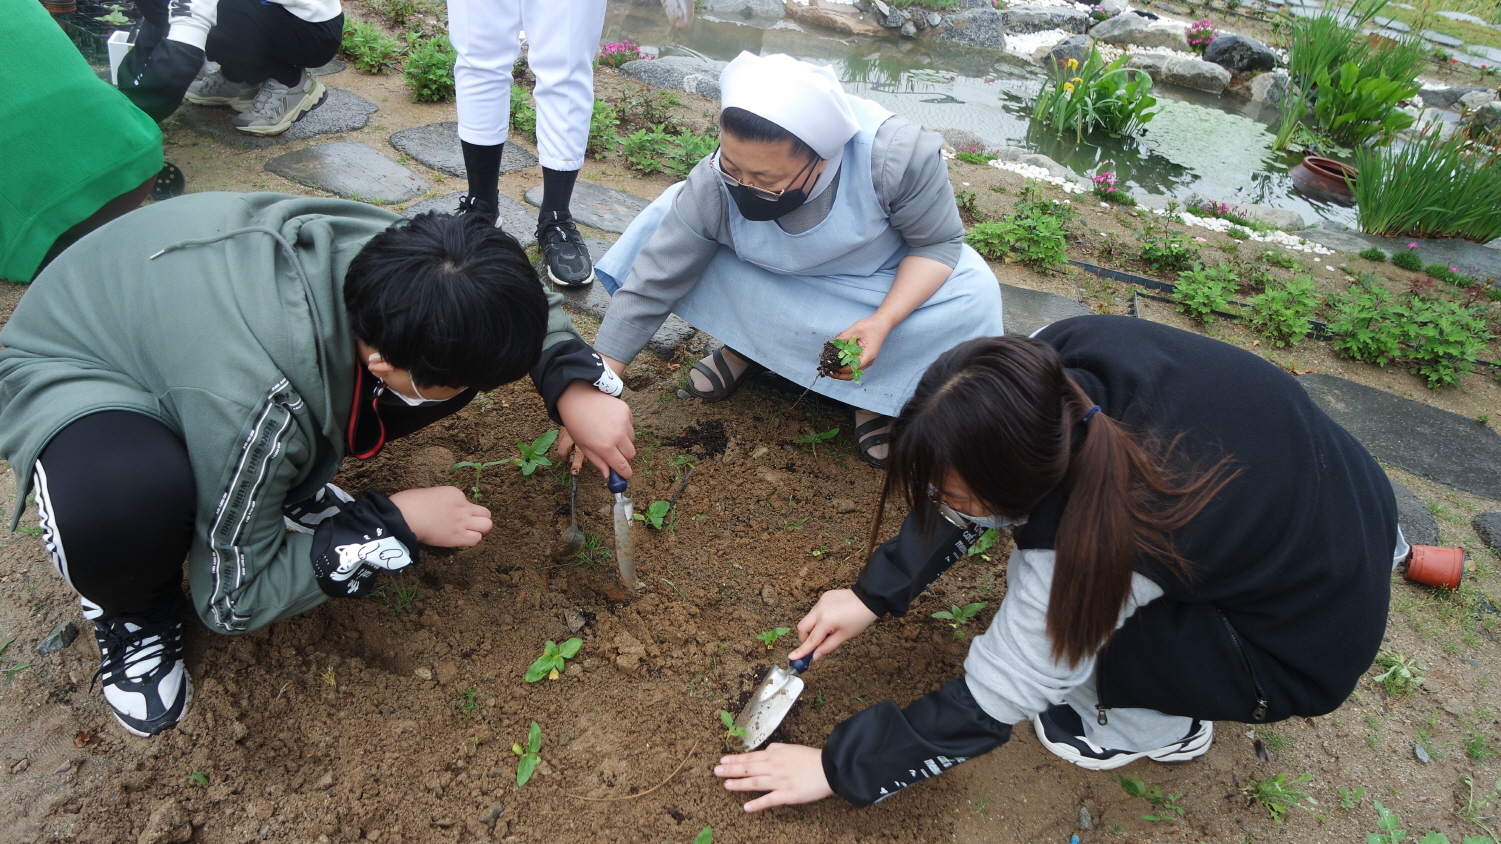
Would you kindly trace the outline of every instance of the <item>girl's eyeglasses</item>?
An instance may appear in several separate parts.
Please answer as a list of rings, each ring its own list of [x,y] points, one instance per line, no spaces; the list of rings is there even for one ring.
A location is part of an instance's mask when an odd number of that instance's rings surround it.
[[[816,156],[807,163],[792,179],[789,183],[789,187],[781,190],[773,191],[745,184],[725,171],[720,165],[718,159],[722,158],[722,153],[716,149],[716,154],[711,160],[711,166],[726,185],[733,187],[737,186],[742,187],[758,198],[769,201],[775,201],[779,199],[811,169],[819,160]]]

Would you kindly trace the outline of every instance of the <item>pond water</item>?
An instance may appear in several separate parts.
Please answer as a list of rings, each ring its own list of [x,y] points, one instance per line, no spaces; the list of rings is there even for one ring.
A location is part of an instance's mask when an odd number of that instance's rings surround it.
[[[1256,203],[1298,211],[1311,224],[1322,218],[1355,225],[1353,208],[1322,203],[1294,192],[1288,172],[1298,158],[1271,154],[1272,132],[1267,128],[1274,111],[1242,100],[1160,85],[1153,88],[1161,110],[1138,139],[1116,139],[1099,133],[1077,144],[1031,121],[1032,106],[1046,78],[1040,68],[1014,56],[890,39],[822,36],[801,31],[786,21],[770,28],[700,18],[690,31],[670,30],[659,7],[653,3],[627,6],[624,14],[612,16],[607,39],[627,38],[661,54],[688,54],[726,62],[743,51],[763,54],[780,53],[834,67],[850,93],[871,99],[911,120],[930,127],[951,126],[976,131],[992,146],[1017,146],[1044,154],[1086,177],[1112,170],[1132,190],[1184,199],[1194,193],[1231,204]]]

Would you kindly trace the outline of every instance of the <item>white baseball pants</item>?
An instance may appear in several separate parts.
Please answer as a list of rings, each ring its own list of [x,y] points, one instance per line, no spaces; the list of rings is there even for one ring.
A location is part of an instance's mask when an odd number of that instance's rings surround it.
[[[451,41],[458,53],[455,72],[460,140],[479,145],[497,145],[508,139],[511,72],[520,50],[520,35],[524,30],[529,47],[529,66],[538,81],[534,93],[537,116],[538,157],[543,167],[558,170],[578,170],[583,165],[593,107],[593,62],[602,32],[606,0],[447,0]]]

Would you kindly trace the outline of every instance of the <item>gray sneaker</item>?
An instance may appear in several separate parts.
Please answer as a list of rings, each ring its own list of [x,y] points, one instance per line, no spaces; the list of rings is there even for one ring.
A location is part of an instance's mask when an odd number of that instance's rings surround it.
[[[237,112],[245,112],[251,109],[257,92],[257,86],[251,83],[238,83],[227,79],[220,70],[215,70],[207,75],[196,79],[188,88],[184,98],[189,102],[205,106],[229,106]]]
[[[304,115],[321,104],[328,92],[322,82],[310,76],[304,69],[299,85],[290,88],[271,78],[263,82],[250,110],[233,118],[232,123],[239,132],[256,135],[277,135],[285,131]]]

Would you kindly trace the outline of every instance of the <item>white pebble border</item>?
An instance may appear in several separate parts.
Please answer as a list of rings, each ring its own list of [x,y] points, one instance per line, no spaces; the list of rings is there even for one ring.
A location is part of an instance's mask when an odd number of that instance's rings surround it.
[[[1009,34],[1005,36],[1005,51],[1024,58],[1029,58],[1041,48],[1052,49],[1072,34],[1059,29],[1054,29],[1035,33],[1015,34]]]
[[[990,166],[1016,173],[1024,177],[1041,181],[1060,187],[1065,193],[1082,194],[1086,189],[1073,181],[1052,176],[1045,168],[1014,161],[990,160]]]
[[[1248,232],[1252,241],[1280,245],[1290,250],[1320,255],[1334,255],[1336,251],[1279,230],[1274,230],[1265,234],[1240,227]],[[1187,213],[1175,214],[1177,220],[1185,225],[1227,234],[1228,230],[1239,225],[1226,219],[1214,217],[1203,217]],[[1160,216],[1165,216],[1167,212],[1157,208],[1154,213]]]

